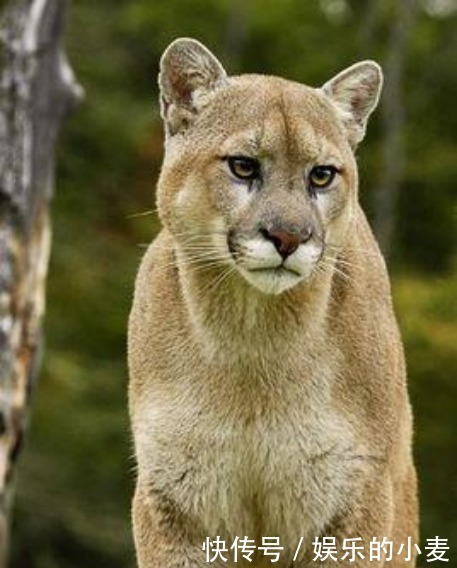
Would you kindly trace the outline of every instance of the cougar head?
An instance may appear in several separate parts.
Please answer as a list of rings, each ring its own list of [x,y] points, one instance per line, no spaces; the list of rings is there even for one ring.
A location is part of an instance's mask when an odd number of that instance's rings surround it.
[[[309,280],[321,270],[331,269],[332,261],[347,238],[357,200],[357,170],[353,152],[364,136],[367,120],[378,102],[382,81],[381,68],[373,61],[359,62],[339,74],[318,89],[276,77],[257,75],[228,76],[219,62],[203,45],[193,39],[178,39],[167,48],[161,59],[159,81],[161,97],[161,110],[166,132],[165,156],[158,189],[159,215],[173,235],[177,248],[190,262],[230,267],[233,272],[263,293],[277,294]]]

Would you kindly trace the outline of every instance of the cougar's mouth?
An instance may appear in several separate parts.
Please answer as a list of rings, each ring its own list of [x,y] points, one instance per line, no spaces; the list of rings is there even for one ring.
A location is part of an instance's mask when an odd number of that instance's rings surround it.
[[[245,266],[237,262],[240,275],[251,285],[258,290],[266,294],[270,294],[277,295],[295,286],[304,279],[303,275],[289,269],[282,264],[278,266],[250,267]]]
[[[230,231],[227,238],[228,250],[241,276],[250,284],[262,292],[275,295],[294,287],[310,276],[314,269],[315,261],[315,251],[310,257],[308,249],[303,248],[283,259],[271,243],[264,239],[258,238],[239,242]]]
[[[289,273],[297,276],[302,278],[302,274],[297,271],[287,267],[283,264],[278,265],[270,267],[260,267],[248,268],[242,267],[246,270],[253,272],[262,273],[268,274],[268,273],[280,275],[284,273]]]

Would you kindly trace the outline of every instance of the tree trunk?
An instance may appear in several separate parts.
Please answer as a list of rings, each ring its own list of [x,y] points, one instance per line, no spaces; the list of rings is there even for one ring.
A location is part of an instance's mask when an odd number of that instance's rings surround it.
[[[417,0],[401,0],[393,3],[393,16],[385,61],[383,66],[385,73],[385,83],[381,106],[383,137],[382,164],[382,172],[380,181],[374,193],[374,230],[385,256],[389,257],[395,223],[395,212],[397,208],[398,194],[404,174],[405,152],[404,144],[405,104],[403,97],[403,76],[409,36],[413,21]]]
[[[7,3],[3,9],[0,24],[0,376],[0,568],[6,566],[9,537],[9,517],[13,496],[14,475],[27,421],[31,394],[39,367],[46,278],[50,246],[49,204],[53,193],[54,177],[54,150],[59,127],[67,112],[82,95],[81,89],[75,82],[62,48],[62,35],[65,14],[68,6],[68,0],[17,0]]]
[[[249,8],[243,0],[230,0],[229,9],[225,34],[225,54],[226,58],[230,63],[232,69],[236,69],[241,67],[241,61],[244,54],[249,34],[250,18]]]

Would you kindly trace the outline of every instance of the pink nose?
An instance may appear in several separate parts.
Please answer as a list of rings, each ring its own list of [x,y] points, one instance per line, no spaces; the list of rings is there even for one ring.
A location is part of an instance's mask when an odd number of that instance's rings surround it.
[[[299,245],[308,241],[312,235],[312,231],[309,227],[306,231],[292,233],[284,230],[275,229],[271,230],[264,229],[262,232],[266,239],[270,240],[284,260],[298,249]]]

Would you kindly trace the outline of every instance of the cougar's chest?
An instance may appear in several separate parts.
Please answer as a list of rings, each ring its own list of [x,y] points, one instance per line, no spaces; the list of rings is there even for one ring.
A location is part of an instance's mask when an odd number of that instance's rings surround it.
[[[162,395],[160,407],[155,407],[152,400],[148,416],[142,423],[150,422],[143,438],[143,455],[155,490],[173,501],[193,521],[201,536],[225,536],[228,540],[246,536],[260,541],[263,536],[277,536],[290,549],[297,545],[301,536],[308,537],[318,533],[339,511],[350,493],[355,471],[352,462],[342,459],[347,447],[353,444],[354,433],[344,419],[333,406],[324,382],[328,379],[324,366],[319,377],[323,382],[320,386],[317,377],[310,377],[305,387],[285,376],[281,389],[266,387],[256,397],[240,388],[221,388],[216,392],[210,383],[198,389],[186,387],[187,381],[165,400]]]
[[[352,472],[350,466],[340,459],[351,433],[341,420],[331,411],[324,417],[310,416],[298,418],[293,407],[287,413],[260,417],[252,422],[227,425],[224,433],[213,447],[202,448],[200,472],[202,483],[198,490],[207,492],[208,508],[201,511],[209,529],[222,531],[231,536],[249,536],[258,540],[263,536],[279,536],[288,547],[298,543],[300,537],[318,533],[335,516],[350,490]]]

